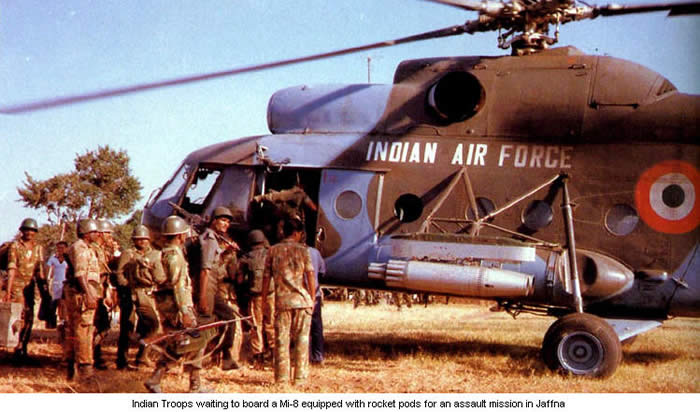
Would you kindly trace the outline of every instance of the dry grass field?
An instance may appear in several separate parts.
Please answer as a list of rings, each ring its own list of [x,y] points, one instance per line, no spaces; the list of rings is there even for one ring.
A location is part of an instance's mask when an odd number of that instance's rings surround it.
[[[327,302],[324,309],[327,358],[323,365],[312,367],[310,379],[302,386],[287,388],[273,386],[273,371],[246,369],[222,373],[217,367],[204,372],[208,387],[215,392],[235,392],[390,393],[505,393],[670,392],[700,392],[700,320],[679,318],[668,321],[661,327],[640,336],[630,345],[624,347],[623,363],[612,378],[601,380],[561,376],[548,370],[539,358],[541,340],[552,319],[524,314],[514,321],[508,314],[488,312],[488,306],[435,303],[426,308],[416,305],[398,312],[394,306],[382,305],[353,309],[351,303]],[[52,333],[40,330],[30,346],[30,352],[42,365],[17,367],[8,362],[8,352],[0,352],[0,392],[144,392],[143,383],[150,371],[131,372],[111,370],[99,372],[99,387],[86,387],[66,381],[60,363],[60,348]],[[187,376],[176,369],[164,379],[163,389],[169,393],[187,390]],[[108,346],[106,354],[112,368],[116,347]]]

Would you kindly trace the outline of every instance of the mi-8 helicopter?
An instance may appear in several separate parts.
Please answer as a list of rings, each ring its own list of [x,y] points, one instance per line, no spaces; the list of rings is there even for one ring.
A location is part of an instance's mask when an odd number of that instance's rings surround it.
[[[635,64],[610,57],[585,55],[572,47],[555,48],[559,25],[588,18],[661,10],[677,14],[698,13],[698,4],[592,7],[569,1],[438,1],[445,4],[478,12],[478,18],[464,24],[391,41],[262,65],[13,107],[3,112],[26,111],[257,70],[426,39],[498,30],[499,47],[511,50],[511,56],[491,57],[476,56],[409,60],[397,67],[392,85],[299,86],[279,91],[269,101],[268,120],[271,135],[247,137],[203,148],[188,156],[169,181],[146,205],[143,222],[153,226],[178,209],[205,217],[221,203],[242,211],[244,223],[252,224],[255,211],[251,200],[257,195],[301,184],[319,206],[318,214],[307,214],[307,240],[322,250],[329,266],[326,282],[337,285],[446,294],[494,300],[509,313],[532,312],[558,317],[544,337],[542,353],[547,366],[580,375],[609,376],[621,362],[620,342],[655,327],[670,316],[700,316],[698,227],[700,218],[696,195],[699,184],[697,130],[698,97],[680,93],[662,76]]]

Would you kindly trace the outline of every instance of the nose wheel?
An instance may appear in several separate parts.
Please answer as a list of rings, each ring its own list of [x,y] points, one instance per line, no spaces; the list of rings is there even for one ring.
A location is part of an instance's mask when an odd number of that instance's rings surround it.
[[[542,348],[542,354],[544,361],[549,368],[578,375],[593,377],[606,377],[612,375],[619,365],[622,357],[621,345],[617,335],[611,326],[604,320],[596,316],[585,313],[571,313],[559,319],[551,325],[544,337]]]

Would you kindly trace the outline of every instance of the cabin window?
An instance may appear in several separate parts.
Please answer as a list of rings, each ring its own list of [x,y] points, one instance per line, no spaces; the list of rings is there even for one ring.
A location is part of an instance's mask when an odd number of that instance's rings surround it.
[[[483,197],[478,197],[475,199],[478,213],[478,218],[482,218],[487,215],[491,212],[495,210],[495,206],[494,202],[487,198]],[[477,218],[472,207],[470,205],[467,209],[467,218],[470,220],[477,220]]]
[[[419,218],[423,211],[423,204],[421,200],[418,196],[409,193],[401,195],[396,201],[394,207],[394,213],[400,222],[405,223],[413,222]]]
[[[553,212],[549,204],[540,200],[535,200],[528,205],[526,209],[522,211],[521,219],[522,223],[529,229],[535,231],[539,230],[547,226],[552,222],[553,216]]]
[[[198,168],[186,193],[181,206],[190,213],[199,214],[203,212],[206,200],[211,192],[221,173],[221,171],[204,167]]]
[[[359,215],[362,209],[363,204],[361,196],[357,193],[353,191],[348,190],[341,193],[338,196],[335,201],[335,211],[338,216],[344,219],[352,219]]]
[[[607,211],[605,218],[605,226],[608,231],[614,235],[619,236],[626,236],[633,232],[639,221],[639,217],[636,210],[632,206],[625,204],[616,204]]]

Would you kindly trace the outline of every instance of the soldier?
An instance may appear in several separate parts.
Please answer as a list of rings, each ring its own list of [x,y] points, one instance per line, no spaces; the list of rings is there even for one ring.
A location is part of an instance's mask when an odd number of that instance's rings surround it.
[[[326,264],[319,250],[313,247],[308,246],[309,251],[314,270],[314,278],[316,279],[315,302],[313,310],[310,331],[310,351],[309,355],[311,364],[322,364],[324,360],[324,340],[323,331],[322,308],[322,302],[323,298],[320,283],[320,279],[325,276],[326,270]]]
[[[276,220],[274,235],[278,241],[283,238],[283,225],[285,220],[298,219],[302,222],[302,228],[305,221],[305,208],[315,212],[319,209],[311,198],[307,195],[302,186],[299,184],[291,188],[277,192],[272,192],[262,195],[255,196],[253,201],[264,205],[265,201],[273,206],[273,216],[266,216]]]
[[[94,356],[95,368],[102,370],[107,369],[107,365],[102,356],[102,342],[110,330],[111,324],[111,312],[114,301],[111,280],[112,271],[110,266],[113,266],[114,254],[119,250],[111,236],[113,226],[110,222],[101,219],[97,221],[98,230],[98,234],[90,245],[94,249],[98,259],[100,277],[98,306],[96,310],[95,319]]]
[[[156,294],[156,303],[163,329],[167,331],[195,327],[197,323],[192,300],[192,290],[191,283],[188,273],[188,265],[182,250],[189,228],[186,222],[178,216],[169,216],[163,223],[161,230],[165,238],[165,246],[162,251],[162,261],[166,279]],[[190,360],[186,366],[190,374],[189,392],[198,392],[202,390],[200,373],[202,365],[201,360],[208,338],[208,334],[203,333],[198,337],[187,335],[185,339],[172,341],[166,346],[165,351],[160,358],[152,375],[145,383],[146,388],[151,392],[158,393],[162,392],[160,382],[167,370],[176,364],[179,358],[185,357]]]
[[[78,240],[72,244],[68,252],[69,265],[64,286],[64,302],[67,316],[65,329],[66,337],[64,344],[64,355],[68,365],[68,380],[73,379],[76,362],[82,379],[93,377],[93,344],[95,311],[97,307],[100,289],[99,264],[96,251],[88,245],[96,241],[98,234],[97,222],[92,219],[85,219],[78,222]]]
[[[131,237],[134,247],[126,250],[120,257],[116,273],[117,286],[120,310],[120,329],[117,354],[117,368],[122,369],[132,366],[127,363],[130,334],[133,331],[136,317],[138,319],[137,332],[141,339],[146,339],[161,332],[160,322],[155,300],[153,296],[158,286],[166,281],[166,277],[161,260],[161,252],[151,247],[150,233],[147,227],[139,224],[134,230]],[[147,348],[141,344],[135,360],[135,368],[141,365],[154,366],[149,360]],[[136,313],[133,312],[136,305]]]
[[[285,238],[279,243],[271,247],[266,258],[263,289],[263,295],[269,290],[270,282],[268,276],[274,281],[275,293],[275,334],[276,338],[274,355],[275,381],[279,384],[290,383],[291,367],[294,366],[294,384],[300,383],[308,377],[308,348],[311,318],[313,307],[315,286],[314,271],[308,249],[300,241],[303,235],[303,224],[299,219],[285,220],[284,227]],[[292,356],[293,362],[290,362],[290,344],[295,348]]]
[[[37,223],[34,219],[28,218],[22,221],[19,229],[21,233],[20,239],[11,243],[8,253],[8,271],[7,292],[5,298],[5,302],[23,303],[23,308],[19,338],[14,354],[17,361],[27,360],[27,348],[33,327],[35,294],[35,275],[43,279],[43,252],[41,247],[35,240],[38,229]]]
[[[397,310],[400,311],[402,310],[402,301],[406,301],[406,306],[410,308],[412,307],[412,295],[402,292],[392,292],[392,298],[394,303],[397,307]]]
[[[251,250],[240,259],[239,273],[248,288],[249,293],[248,314],[252,319],[252,328],[250,332],[250,346],[254,361],[260,368],[264,364],[265,352],[265,341],[270,351],[274,349],[274,292],[271,286],[265,296],[262,292],[265,261],[268,252],[267,241],[263,232],[257,229],[248,233],[248,243]]]
[[[237,303],[234,285],[236,281],[238,263],[236,253],[238,246],[228,238],[227,232],[233,218],[231,211],[227,208],[221,206],[214,209],[210,225],[199,237],[201,249],[201,267],[199,275],[198,304],[199,315],[208,316],[214,315],[221,320],[230,320],[240,316],[240,311]],[[240,322],[234,322],[228,326],[222,346],[223,357],[221,366],[221,370],[231,370],[240,368],[240,356],[242,344],[242,326]]]

